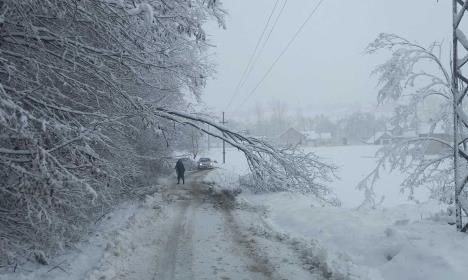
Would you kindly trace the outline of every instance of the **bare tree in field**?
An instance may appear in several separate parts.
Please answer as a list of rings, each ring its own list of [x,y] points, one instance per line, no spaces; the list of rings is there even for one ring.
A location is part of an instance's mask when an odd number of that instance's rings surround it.
[[[443,62],[441,44],[435,43],[426,48],[393,34],[381,34],[374,42],[369,45],[367,50],[370,54],[383,50],[390,50],[391,58],[375,69],[373,73],[378,76],[380,88],[378,95],[378,101],[382,103],[390,100],[399,102],[391,123],[402,127],[404,132],[416,132],[412,134],[403,134],[401,138],[396,137],[391,145],[385,146],[378,151],[379,160],[376,169],[362,181],[358,187],[366,192],[366,204],[374,205],[374,183],[378,179],[380,169],[388,166],[391,170],[398,169],[408,175],[402,184],[402,191],[406,191],[412,199],[416,188],[423,186],[430,188],[432,198],[452,205],[454,201],[453,162],[453,146],[449,136],[453,118],[451,109],[453,96],[451,90],[451,74],[448,66]],[[429,98],[438,108],[431,113],[431,117],[428,121],[428,130],[423,133],[417,133],[417,127],[421,120],[421,109]],[[442,137],[434,132],[437,128],[447,133],[448,137]],[[431,147],[437,147],[437,153],[428,152]]]

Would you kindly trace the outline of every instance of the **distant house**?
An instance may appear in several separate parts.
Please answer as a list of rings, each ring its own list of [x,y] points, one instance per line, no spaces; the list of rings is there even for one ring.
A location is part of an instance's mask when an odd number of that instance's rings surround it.
[[[366,142],[367,144],[380,145],[387,145],[392,143],[393,139],[391,132],[386,131],[383,131],[375,133],[371,138],[369,138]]]
[[[306,144],[310,146],[325,146],[332,145],[333,143],[332,133],[318,133],[314,131],[303,131],[302,134],[306,136]]]
[[[289,129],[280,135],[277,140],[278,144],[283,146],[300,145],[305,145],[307,141],[306,140],[306,136],[297,130],[293,128],[289,128]]]
[[[425,142],[426,144],[425,149],[425,153],[430,155],[433,154],[437,154],[444,150],[448,148],[446,144],[436,141],[439,140],[446,142],[450,142],[451,138],[450,134],[445,131],[440,123],[436,125],[429,123],[422,123],[418,125],[417,129],[412,130],[403,132],[402,130],[397,127],[395,130],[390,131],[386,131],[378,132],[373,136],[365,142],[369,144],[380,145],[387,145],[392,143],[396,143],[412,139],[420,138],[431,138],[435,140],[429,140]],[[394,131],[395,134],[391,133]]]
[[[418,126],[418,135],[421,137],[430,136],[443,137],[447,136],[447,134],[440,123],[436,125],[434,125],[430,123],[423,123]]]
[[[393,142],[400,142],[405,141],[410,139],[414,139],[418,137],[419,136],[417,130],[412,130],[404,132],[397,136],[393,136]]]
[[[452,139],[450,134],[445,131],[440,123],[434,126],[433,124],[428,123],[424,123],[418,126],[418,137],[422,138],[426,137],[428,138],[432,138],[451,143]],[[427,141],[426,154],[437,154],[444,150],[448,149],[447,145],[440,142],[434,141]]]

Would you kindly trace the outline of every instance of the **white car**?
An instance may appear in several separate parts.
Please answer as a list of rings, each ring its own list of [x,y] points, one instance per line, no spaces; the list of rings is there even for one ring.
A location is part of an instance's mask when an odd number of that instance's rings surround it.
[[[214,166],[214,162],[209,158],[200,158],[200,159],[197,166],[199,170],[208,169],[212,169],[216,166]]]

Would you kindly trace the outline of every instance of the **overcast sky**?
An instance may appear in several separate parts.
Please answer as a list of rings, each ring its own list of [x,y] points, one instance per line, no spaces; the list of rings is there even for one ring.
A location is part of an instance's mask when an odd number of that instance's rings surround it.
[[[433,41],[443,41],[449,56],[451,28],[451,0],[361,0],[349,1],[325,0],[286,54],[280,60],[263,84],[242,107],[241,103],[261,78],[314,7],[319,0],[288,0],[282,16],[252,73],[228,110],[228,114],[231,118],[246,114],[247,110],[254,107],[255,102],[263,102],[267,104],[275,99],[287,102],[290,112],[301,107],[303,111],[313,114],[321,113],[340,114],[356,109],[369,110],[376,102],[376,79],[369,76],[376,64],[383,62],[385,55],[371,56],[364,54],[365,47],[381,32],[394,33],[425,45],[429,44]],[[223,30],[211,23],[207,28],[211,43],[215,45],[213,58],[217,64],[217,74],[215,79],[209,81],[203,98],[206,104],[216,112],[225,110],[228,103],[232,96],[276,0],[223,0],[224,6],[229,13],[227,20],[227,29]],[[280,7],[284,0],[280,0]]]

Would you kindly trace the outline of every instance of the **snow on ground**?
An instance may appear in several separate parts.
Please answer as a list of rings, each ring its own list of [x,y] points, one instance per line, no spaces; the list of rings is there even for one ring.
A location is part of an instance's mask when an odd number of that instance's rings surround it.
[[[44,266],[35,266],[31,264],[19,267],[16,272],[0,274],[1,280],[39,280],[44,279],[61,280],[176,280],[197,279],[202,280],[223,279],[268,280],[293,279],[297,280],[322,279],[322,270],[308,259],[309,255],[303,248],[290,243],[280,242],[286,239],[258,226],[262,221],[259,216],[263,214],[263,208],[257,208],[238,203],[231,196],[216,191],[202,181],[209,171],[189,173],[185,184],[176,185],[174,177],[142,201],[124,205],[104,217],[86,242],[79,243],[76,250],[71,250],[51,261],[52,265]]]
[[[151,274],[155,270],[139,269],[143,266],[153,267],[154,256],[156,252],[153,245],[156,234],[154,225],[161,221],[160,217],[163,213],[161,209],[161,195],[157,193],[148,197],[143,201],[136,201],[125,203],[104,216],[85,240],[77,244],[75,248],[68,249],[62,254],[50,260],[50,265],[46,266],[30,263],[23,266],[18,266],[15,273],[10,269],[0,274],[0,280],[39,280],[43,279],[52,280],[94,280],[117,279],[121,274],[131,270],[140,271],[139,275],[135,279],[151,279]],[[134,258],[135,254],[139,257]]]
[[[330,258],[339,262],[345,261],[361,267],[357,272],[365,275],[371,273],[376,280],[378,274],[383,279],[422,279],[427,280],[434,279],[465,279],[468,272],[466,261],[468,254],[468,235],[456,232],[454,226],[447,225],[446,220],[439,218],[434,212],[434,208],[441,208],[434,202],[428,202],[417,205],[409,204],[375,210],[358,210],[350,208],[337,208],[323,207],[312,198],[306,196],[281,193],[264,195],[243,195],[242,197],[251,203],[258,205],[264,205],[270,211],[266,221],[275,229],[288,235],[316,241],[321,247],[326,249]],[[336,264],[338,268],[342,268],[345,264]]]
[[[0,280],[67,279],[73,280],[140,279],[333,279],[405,280],[467,279],[468,236],[455,231],[454,226],[447,225],[447,218],[439,212],[445,208],[420,193],[419,202],[408,202],[405,195],[398,194],[401,173],[384,174],[377,190],[388,198],[377,210],[355,209],[363,197],[355,188],[355,183],[373,167],[375,146],[321,147],[314,150],[327,160],[339,164],[341,178],[331,185],[345,204],[342,208],[334,208],[323,205],[310,196],[282,193],[255,195],[243,192],[235,205],[213,193],[209,186],[232,189],[237,187],[239,175],[247,172],[243,155],[230,148],[227,154],[228,163],[213,171],[189,174],[187,185],[176,185],[172,181],[163,183],[164,187],[143,201],[124,204],[104,216],[85,242],[79,243],[76,249],[50,260],[51,266],[26,265],[17,267],[15,273],[0,274]],[[207,155],[221,163],[221,150],[213,150]]]
[[[136,212],[138,212],[138,205],[134,203],[127,203],[120,206],[111,213],[104,216],[101,221],[93,230],[89,235],[86,241],[78,243],[75,248],[71,249],[49,261],[50,266],[43,266],[36,264],[29,263],[24,266],[20,265],[16,268],[16,272],[13,272],[14,268],[9,268],[5,274],[0,274],[0,279],[5,280],[18,280],[22,279],[26,280],[45,279],[55,280],[56,279],[68,279],[73,280],[84,279],[91,269],[103,258],[110,254],[117,254],[121,248],[116,243],[121,232],[125,231],[126,228],[130,226]]]
[[[362,202],[362,194],[354,188],[362,177],[372,170],[375,160],[373,156],[378,146],[347,146],[343,147],[325,147],[312,149],[329,162],[333,162],[340,167],[338,174],[341,178],[331,185],[343,203],[343,207],[339,208],[326,207],[317,202],[313,197],[300,195],[281,193],[256,195],[243,193],[239,198],[250,204],[265,207],[267,213],[264,218],[265,223],[275,231],[283,234],[289,238],[297,239],[302,244],[314,244],[312,255],[326,265],[330,271],[338,271],[347,278],[356,279],[360,278],[397,280],[467,279],[468,269],[466,262],[468,255],[468,235],[456,232],[454,227],[447,224],[448,219],[441,213],[446,207],[428,199],[427,192],[421,189],[417,195],[418,201],[407,201],[406,195],[399,193],[399,186],[404,175],[398,172],[384,174],[376,187],[377,193],[385,197],[384,203],[376,210],[355,209]],[[231,181],[236,177],[231,174],[246,167],[241,155],[230,149],[227,154],[229,159],[235,159],[220,168],[212,179],[223,178],[223,173],[227,172]],[[215,158],[219,151],[212,151],[211,157]]]

